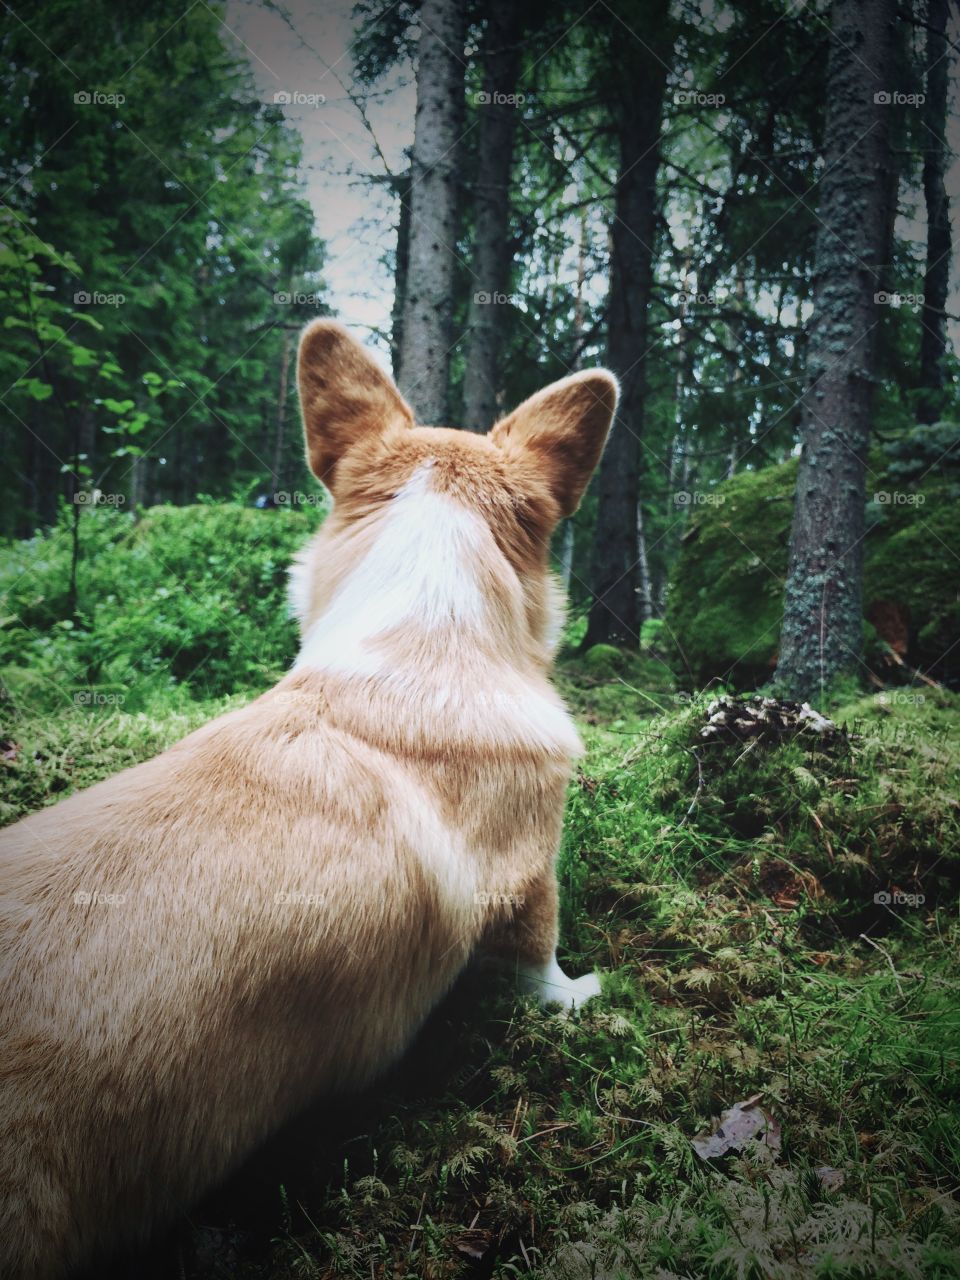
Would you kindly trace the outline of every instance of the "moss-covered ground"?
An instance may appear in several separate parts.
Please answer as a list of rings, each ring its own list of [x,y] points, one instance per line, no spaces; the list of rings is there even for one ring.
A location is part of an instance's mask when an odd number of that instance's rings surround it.
[[[957,957],[960,826],[957,698],[929,688],[901,689],[826,708],[849,732],[829,747],[812,735],[772,748],[707,747],[698,736],[706,699],[675,694],[657,657],[601,653],[560,662],[559,680],[581,724],[587,751],[570,793],[560,872],[563,891],[563,962],[571,971],[602,970],[604,996],[575,1017],[517,1002],[507,982],[478,972],[466,975],[397,1070],[365,1095],[320,1106],[291,1125],[165,1238],[112,1274],[161,1280],[273,1280],[280,1277],[435,1280],[448,1277],[711,1277],[947,1277],[960,1275],[960,1007]],[[9,696],[2,704],[5,821],[156,752],[228,704],[224,700],[127,709],[74,703],[37,715]],[[732,1104],[755,1096],[782,1131],[779,1151],[749,1149],[704,1161],[690,1143]]]

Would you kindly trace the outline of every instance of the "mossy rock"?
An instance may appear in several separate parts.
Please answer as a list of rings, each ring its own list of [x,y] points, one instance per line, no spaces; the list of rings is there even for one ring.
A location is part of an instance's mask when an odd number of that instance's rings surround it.
[[[718,677],[742,688],[759,686],[772,674],[778,642],[797,466],[796,459],[758,472],[745,472],[717,487],[715,504],[698,508],[686,532],[670,578],[666,623],[670,661],[682,683],[699,687]]]
[[[657,651],[639,652],[599,643],[583,654],[570,655],[561,660],[560,667],[571,679],[584,678],[590,682],[614,682],[622,689],[625,683],[643,690],[673,691],[674,682],[670,665]]]
[[[696,511],[687,530],[669,581],[665,652],[682,684],[699,687],[718,679],[740,688],[755,688],[770,678],[776,663],[797,469],[796,458],[783,464],[737,476],[716,488],[717,501]],[[960,609],[952,566],[960,557],[960,479],[946,466],[912,477],[903,475],[903,464],[882,454],[872,457],[868,477],[864,574],[865,652],[867,662],[894,647],[904,662],[952,685],[960,679],[960,657],[949,649],[960,632]],[[878,631],[885,644],[866,644]]]
[[[599,679],[608,679],[623,674],[627,664],[627,655],[621,650],[611,645],[599,644],[594,646],[585,653],[580,660],[580,665],[585,673]]]

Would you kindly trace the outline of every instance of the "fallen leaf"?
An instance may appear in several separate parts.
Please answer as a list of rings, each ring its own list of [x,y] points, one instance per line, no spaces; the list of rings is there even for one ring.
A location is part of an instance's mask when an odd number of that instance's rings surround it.
[[[827,1166],[822,1166],[814,1170],[815,1174],[824,1188],[829,1191],[834,1191],[839,1189],[844,1184],[845,1176],[840,1170]]]
[[[463,1255],[475,1260],[482,1260],[488,1252],[492,1244],[492,1234],[488,1231],[480,1230],[466,1233],[455,1243],[456,1250]]]
[[[721,1114],[718,1127],[715,1132],[692,1139],[692,1145],[699,1156],[704,1160],[721,1157],[733,1149],[743,1151],[751,1142],[766,1150],[774,1159],[779,1154],[781,1143],[781,1130],[779,1122],[763,1108],[757,1105],[762,1095],[758,1094],[746,1100],[738,1103]]]

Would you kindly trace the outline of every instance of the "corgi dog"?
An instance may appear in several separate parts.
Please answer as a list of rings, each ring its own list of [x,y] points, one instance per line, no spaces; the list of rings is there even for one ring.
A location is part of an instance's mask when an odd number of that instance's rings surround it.
[[[0,1274],[12,1280],[53,1280],[172,1219],[308,1102],[367,1082],[397,1058],[470,961],[486,953],[515,968],[524,987],[544,1000],[576,1006],[600,990],[595,974],[570,979],[558,966],[556,861],[566,786],[581,743],[549,676],[559,603],[548,570],[548,540],[557,521],[575,510],[602,451],[615,410],[618,383],[604,369],[579,372],[542,390],[484,434],[419,425],[390,378],[341,325],[320,319],[301,335],[298,378],[309,466],[334,497],[332,511],[293,570],[292,591],[303,643],[293,669],[271,691],[202,727],[166,752],[21,821],[0,834]]]

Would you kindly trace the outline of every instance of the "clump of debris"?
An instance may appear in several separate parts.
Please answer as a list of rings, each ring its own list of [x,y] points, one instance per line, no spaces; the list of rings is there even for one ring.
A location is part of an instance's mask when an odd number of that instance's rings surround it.
[[[756,695],[746,698],[724,695],[710,702],[706,710],[706,722],[698,733],[699,740],[745,745],[755,742],[773,746],[800,734],[815,735],[825,746],[847,739],[846,731],[805,703],[782,701],[768,696]]]

